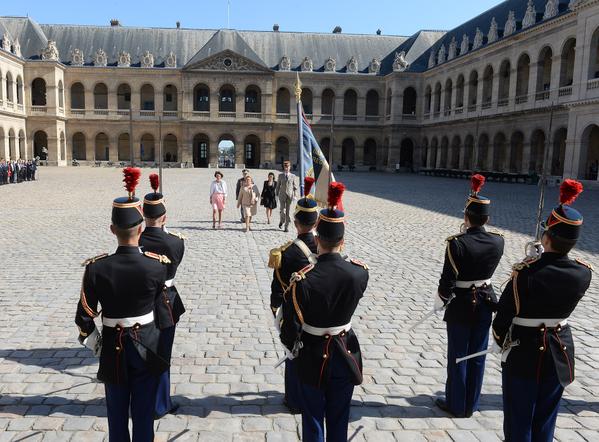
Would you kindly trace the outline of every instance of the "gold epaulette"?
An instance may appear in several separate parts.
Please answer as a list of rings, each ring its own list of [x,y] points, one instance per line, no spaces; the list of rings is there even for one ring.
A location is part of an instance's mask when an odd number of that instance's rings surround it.
[[[169,234],[179,238],[179,239],[183,240],[188,239],[185,236],[179,233],[174,232],[170,231],[168,231]]]
[[[283,246],[276,248],[272,249],[269,254],[268,267],[274,269],[280,269],[282,265],[282,253],[294,242],[290,241]]]
[[[166,264],[170,264],[171,262],[169,258],[165,255],[161,255],[153,252],[145,251],[147,252],[143,252],[144,256],[158,260],[161,263]]]
[[[350,262],[355,265],[359,266],[365,269],[365,270],[369,270],[369,269],[368,265],[363,262],[359,260],[355,259],[351,258],[353,259],[350,259]]]
[[[512,266],[513,271],[520,271],[525,268],[529,267],[532,264],[540,259],[540,257],[532,257],[534,258],[529,258],[525,259],[521,262],[517,263]]]
[[[592,265],[581,260],[582,259],[576,258],[575,261],[579,264],[584,266],[588,268],[589,270],[594,271],[594,269]]]
[[[81,263],[82,267],[86,267],[88,265],[106,257],[110,255],[107,253],[103,253],[92,258],[88,259]]]
[[[460,236],[461,236],[465,233],[459,233],[448,237],[447,239],[446,237],[446,241],[448,241],[448,242],[453,240]]]
[[[297,272],[296,272],[291,275],[290,284],[291,285],[297,282],[306,278],[306,274],[310,272],[314,267],[313,263],[308,265]]]

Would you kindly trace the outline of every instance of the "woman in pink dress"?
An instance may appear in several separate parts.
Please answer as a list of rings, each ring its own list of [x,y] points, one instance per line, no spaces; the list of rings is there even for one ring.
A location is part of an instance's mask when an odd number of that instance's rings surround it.
[[[223,179],[223,175],[220,171],[216,171],[214,175],[216,179],[211,183],[210,192],[210,203],[213,209],[213,229],[217,228],[216,227],[216,215],[218,211],[218,227],[222,229],[222,213],[224,209],[227,195],[227,184]]]

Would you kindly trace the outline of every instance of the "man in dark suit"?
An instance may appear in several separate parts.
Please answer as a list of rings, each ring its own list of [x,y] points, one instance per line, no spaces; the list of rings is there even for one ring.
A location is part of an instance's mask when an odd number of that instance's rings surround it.
[[[288,232],[288,227],[291,221],[290,214],[291,207],[293,200],[297,197],[298,189],[297,176],[290,172],[291,166],[289,161],[284,161],[283,166],[283,173],[279,174],[275,193],[279,200],[280,206],[280,217],[279,228],[285,227],[285,232]]]

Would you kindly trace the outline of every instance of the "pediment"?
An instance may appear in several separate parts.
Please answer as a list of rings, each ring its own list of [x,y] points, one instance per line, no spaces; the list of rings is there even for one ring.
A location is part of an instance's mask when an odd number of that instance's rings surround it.
[[[226,50],[185,67],[185,70],[219,71],[232,72],[272,72],[271,70],[240,55],[228,50]]]

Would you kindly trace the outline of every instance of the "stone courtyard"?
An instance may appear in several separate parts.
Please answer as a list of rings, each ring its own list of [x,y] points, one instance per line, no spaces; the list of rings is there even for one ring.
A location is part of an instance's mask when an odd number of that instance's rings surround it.
[[[408,175],[349,173],[337,177],[348,186],[344,203],[349,217],[346,252],[370,265],[370,284],[353,322],[364,353],[365,381],[354,393],[349,436],[352,441],[422,440],[491,441],[502,439],[502,410],[499,362],[495,355],[488,358],[481,410],[469,419],[453,419],[432,405],[435,395],[444,392],[446,339],[443,323],[438,315],[410,333],[406,329],[432,307],[432,297],[442,266],[445,238],[459,230],[461,212],[468,188],[466,181]],[[78,343],[74,318],[83,270],[79,264],[87,258],[115,250],[115,241],[108,230],[112,198],[123,194],[119,168],[41,168],[39,181],[0,187],[2,250],[0,262],[0,441],[107,441],[103,386],[94,380],[98,361]],[[168,227],[187,236],[185,258],[177,274],[177,286],[188,308],[177,329],[172,371],[173,396],[182,405],[177,414],[156,422],[156,441],[291,441],[299,439],[302,418],[285,413],[282,370],[272,368],[282,354],[268,305],[271,273],[267,267],[268,251],[293,237],[277,229],[278,215],[270,226],[261,210],[251,233],[244,233],[230,197],[223,230],[212,231],[208,192],[213,171],[205,169],[165,169],[163,183],[168,205]],[[559,440],[599,440],[599,336],[597,323],[599,288],[596,278],[571,319],[577,346],[577,381],[566,389],[555,436]],[[539,189],[530,185],[489,183],[483,193],[494,200],[492,225],[506,237],[506,252],[494,279],[497,287],[508,278],[511,265],[523,258],[524,246],[533,233]],[[574,205],[585,215],[586,225],[581,242],[573,254],[599,268],[599,191],[587,190]],[[240,171],[224,170],[226,180],[232,190]],[[149,189],[146,168],[138,193],[143,196]],[[557,188],[549,189],[547,207],[557,201]],[[253,171],[260,188],[267,171]]]

